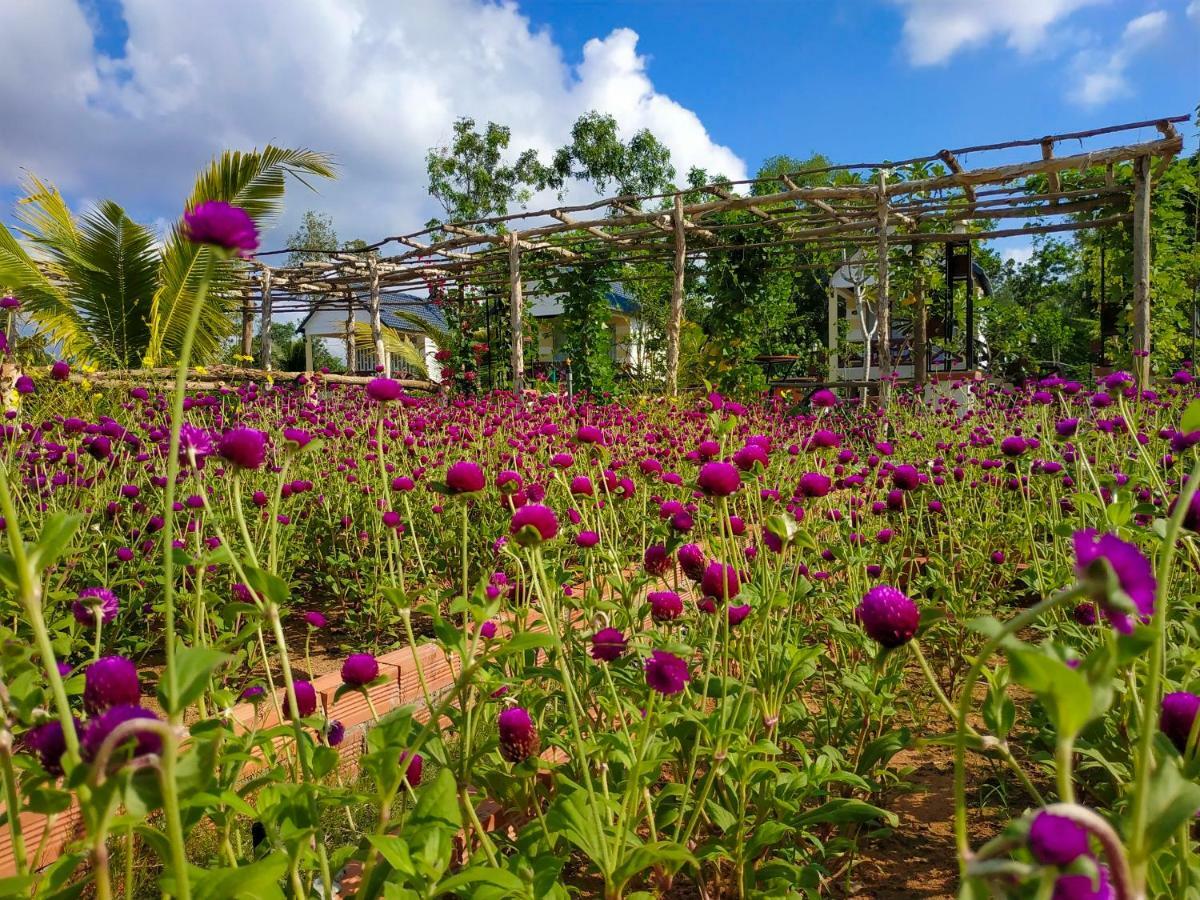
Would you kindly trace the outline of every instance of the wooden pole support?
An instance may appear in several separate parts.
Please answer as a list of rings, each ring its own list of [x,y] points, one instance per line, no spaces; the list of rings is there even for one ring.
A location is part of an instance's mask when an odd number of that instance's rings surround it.
[[[1151,254],[1150,231],[1151,191],[1150,156],[1138,156],[1134,163],[1133,221],[1132,227],[1133,259],[1133,327],[1134,372],[1139,388],[1146,388],[1150,382],[1150,362],[1149,355],[1151,343],[1150,320],[1150,258]]]
[[[889,207],[885,171],[879,173],[879,191],[877,205],[877,302],[876,306],[879,376],[881,383],[881,397],[885,396],[887,382],[892,372],[890,337],[891,326],[890,321],[889,273],[888,262],[888,235],[887,231]],[[869,373],[864,373],[865,378],[869,381]]]
[[[378,251],[373,251],[367,258],[369,277],[369,296],[371,323],[371,330],[376,362],[376,366],[383,366],[383,374],[387,379],[391,377],[390,357],[386,350],[384,339],[381,312],[381,300],[378,265]]]
[[[353,374],[356,370],[356,349],[353,293],[347,292],[346,299],[346,318],[344,322],[344,335],[346,358],[346,366],[347,374]]]
[[[675,396],[678,391],[678,378],[686,261],[686,235],[684,222],[682,197],[676,193],[674,200],[674,234],[675,248],[672,289],[667,327],[667,362],[666,385],[668,395]]]
[[[264,264],[261,269],[261,334],[260,338],[261,366],[262,370],[269,372],[272,368],[272,345],[271,336],[272,314],[272,269]]]
[[[253,310],[249,294],[244,294],[242,305],[241,342],[241,354],[245,361],[253,358]]]
[[[509,250],[510,314],[510,333],[511,343],[510,354],[512,381],[512,390],[518,395],[523,391],[524,379],[523,288],[521,278],[520,260],[521,242],[518,233],[514,232],[508,236]]]

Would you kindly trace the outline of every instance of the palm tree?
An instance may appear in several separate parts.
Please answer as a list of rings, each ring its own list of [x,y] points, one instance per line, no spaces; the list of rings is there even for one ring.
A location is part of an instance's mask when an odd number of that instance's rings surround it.
[[[195,339],[193,357],[198,363],[213,358],[234,329],[234,315],[241,300],[235,289],[239,274],[249,264],[239,259],[224,259],[208,247],[187,241],[176,222],[161,247],[151,229],[132,220],[118,204],[106,200],[76,216],[54,186],[30,175],[16,212],[19,237],[0,223],[0,287],[21,297],[24,311],[67,358],[107,368],[127,368],[168,363],[176,355],[204,273],[210,274],[210,285]],[[200,173],[185,208],[212,199],[243,207],[262,228],[279,213],[288,174],[307,185],[306,176],[333,177],[332,161],[326,154],[267,146],[261,151],[223,153]]]

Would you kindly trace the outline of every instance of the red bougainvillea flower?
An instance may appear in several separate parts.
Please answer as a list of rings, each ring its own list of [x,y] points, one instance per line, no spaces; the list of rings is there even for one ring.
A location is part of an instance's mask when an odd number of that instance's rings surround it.
[[[909,641],[915,634],[919,624],[920,614],[915,603],[897,588],[887,585],[879,585],[867,591],[854,613],[871,638],[886,648],[898,647]]]
[[[662,696],[670,696],[682,692],[690,679],[690,675],[686,661],[667,651],[655,650],[645,662],[645,673],[647,685]]]
[[[206,201],[185,212],[183,220],[183,234],[191,242],[216,246],[245,258],[251,256],[258,246],[257,228],[253,220],[245,210],[222,201]]]

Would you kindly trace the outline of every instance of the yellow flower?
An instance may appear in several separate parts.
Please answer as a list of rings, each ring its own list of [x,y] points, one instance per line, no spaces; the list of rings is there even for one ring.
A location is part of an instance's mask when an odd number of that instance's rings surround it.
[[[196,365],[195,369],[198,374],[204,375],[208,374],[207,367],[200,365]]]

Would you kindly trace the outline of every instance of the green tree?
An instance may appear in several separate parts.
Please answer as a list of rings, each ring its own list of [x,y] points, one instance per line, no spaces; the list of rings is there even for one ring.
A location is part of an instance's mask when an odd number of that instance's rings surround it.
[[[104,367],[124,368],[165,363],[175,357],[204,273],[212,274],[192,352],[197,363],[215,358],[234,329],[234,316],[241,301],[235,286],[247,263],[239,259],[226,259],[206,246],[189,242],[176,222],[160,248],[152,230],[133,221],[118,204],[106,200],[76,216],[54,186],[30,176],[15,215],[21,225],[15,234],[0,224],[0,286],[22,297],[25,312],[50,341],[60,344],[63,357]],[[244,208],[262,229],[279,213],[288,175],[333,177],[331,162],[324,154],[266,146],[262,151],[224,153],[201,172],[185,205],[187,209],[207,200],[221,200]]]

